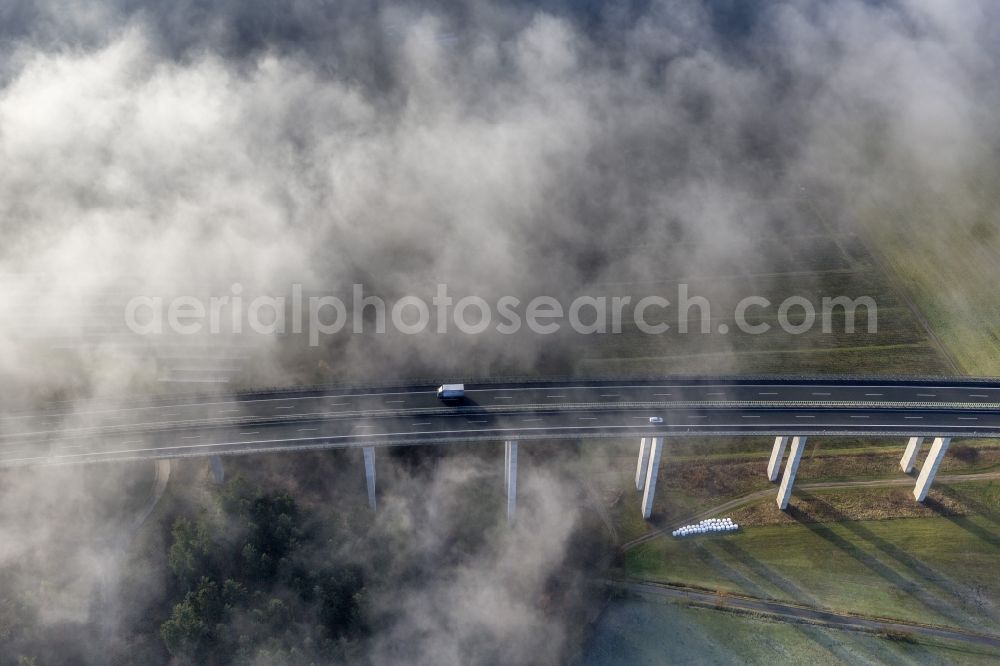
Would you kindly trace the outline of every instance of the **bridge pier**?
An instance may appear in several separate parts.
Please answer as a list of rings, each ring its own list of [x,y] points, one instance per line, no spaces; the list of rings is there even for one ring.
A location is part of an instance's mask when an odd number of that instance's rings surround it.
[[[518,442],[509,440],[505,442],[505,487],[507,502],[507,518],[509,524],[514,522],[516,510],[517,465]]]
[[[644,488],[646,474],[648,465],[650,444],[651,438],[642,437],[640,444],[640,448],[635,479],[636,489],[640,491]]]
[[[209,460],[212,477],[215,484],[220,485],[224,484],[225,476],[222,461],[220,456],[211,456]]]
[[[374,455],[374,447],[363,447],[363,452],[368,499],[369,506],[372,510],[376,510],[376,477]]]
[[[505,440],[504,445],[504,488],[506,492],[509,485],[510,465],[510,442]]]
[[[936,475],[938,469],[950,444],[951,438],[936,437],[932,444],[927,457],[923,464],[917,480],[914,492],[914,496],[917,501],[922,503],[925,499]]]
[[[648,464],[646,468],[643,498],[642,499],[642,515],[644,519],[650,518],[655,496],[655,491],[658,473],[661,461],[664,439],[663,437],[652,437],[649,452]]]
[[[910,437],[900,463],[900,467],[904,473],[909,474],[913,469],[917,458],[924,442],[924,437]]]
[[[775,438],[767,469],[769,481],[774,482],[778,479],[789,437],[785,436],[779,436]]]
[[[805,448],[807,437],[792,437],[791,447],[784,473],[779,489],[777,499],[777,504],[780,510],[785,511],[788,506],[792,490],[802,454]]]

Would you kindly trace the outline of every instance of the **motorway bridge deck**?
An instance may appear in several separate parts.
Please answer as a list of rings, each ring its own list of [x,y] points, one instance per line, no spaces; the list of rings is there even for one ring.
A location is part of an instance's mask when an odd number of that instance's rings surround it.
[[[49,464],[241,454],[308,449],[512,440],[697,436],[784,436],[839,435],[875,437],[1000,437],[1000,382],[995,380],[919,379],[668,378],[636,380],[586,380],[467,383],[465,400],[443,404],[432,384],[371,388],[312,387],[222,396],[182,396],[120,404],[102,403],[54,404],[40,411],[0,414],[0,466]],[[663,423],[650,423],[650,417],[662,417]]]

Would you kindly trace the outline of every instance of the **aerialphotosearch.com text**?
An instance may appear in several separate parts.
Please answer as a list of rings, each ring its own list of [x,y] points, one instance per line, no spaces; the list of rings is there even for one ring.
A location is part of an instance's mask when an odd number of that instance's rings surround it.
[[[389,327],[404,335],[461,333],[475,336],[491,331],[510,336],[526,328],[537,335],[551,335],[566,327],[582,335],[618,334],[628,327],[650,335],[700,333],[729,334],[731,321],[740,332],[759,336],[777,327],[793,336],[814,330],[818,324],[823,333],[834,333],[836,320],[844,333],[855,333],[855,313],[865,313],[868,333],[877,333],[877,304],[872,297],[825,296],[817,302],[794,294],[777,303],[758,295],[745,296],[725,316],[716,320],[709,298],[689,293],[689,285],[681,283],[672,299],[662,295],[578,296],[567,302],[546,294],[527,299],[506,295],[490,301],[474,294],[455,298],[444,284],[438,284],[430,303],[416,295],[405,295],[389,302],[377,295],[366,293],[362,284],[353,284],[350,299],[331,295],[304,295],[302,285],[292,285],[289,296],[257,295],[250,298],[238,282],[224,295],[204,297],[186,296],[135,296],[127,302],[124,315],[127,328],[138,335],[240,334],[250,332],[262,335],[307,334],[310,346],[318,346],[324,337],[340,334],[385,334]]]

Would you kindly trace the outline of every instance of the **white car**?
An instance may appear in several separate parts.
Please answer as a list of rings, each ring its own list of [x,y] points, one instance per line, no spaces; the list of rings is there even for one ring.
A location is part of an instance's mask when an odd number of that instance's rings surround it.
[[[458,400],[464,397],[464,384],[444,384],[437,389],[437,395],[439,399],[447,401],[448,400]]]
[[[656,416],[654,416],[649,418],[649,423],[654,424],[662,424],[664,421],[662,417]]]

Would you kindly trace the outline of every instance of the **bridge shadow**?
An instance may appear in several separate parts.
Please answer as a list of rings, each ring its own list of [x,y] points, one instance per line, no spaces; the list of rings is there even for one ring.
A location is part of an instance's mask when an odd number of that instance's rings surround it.
[[[1000,534],[991,532],[983,527],[972,522],[968,516],[957,515],[938,501],[928,496],[924,503],[926,507],[932,510],[940,517],[947,520],[957,527],[975,536],[984,542],[993,546],[1000,547]]]
[[[835,531],[816,516],[799,506],[791,507],[789,513],[814,534],[829,542],[876,574],[888,581],[901,590],[941,617],[946,618],[957,626],[966,626],[969,621],[968,615],[961,609],[968,606],[963,588],[941,575],[940,571],[929,566],[899,547],[873,532],[815,495],[800,491],[799,497],[808,500],[822,509],[825,515],[831,517],[842,527],[914,573],[916,578],[907,577],[885,562]],[[958,608],[941,597],[926,590],[931,585],[935,586],[958,601]]]
[[[940,570],[927,565],[908,552],[876,534],[856,521],[851,520],[818,496],[803,492],[798,495],[818,505],[835,518],[847,529],[867,540],[883,552],[910,568],[926,581],[934,582],[950,593],[962,598],[961,586],[941,574]],[[928,496],[924,503],[925,506],[957,526],[973,534],[990,545],[1000,547],[1000,534],[994,534],[983,528],[970,522],[967,517],[957,515],[938,501]],[[980,515],[988,516],[993,510],[986,506],[951,489],[943,487],[937,489],[954,499],[971,507]]]
[[[711,567],[736,584],[749,595],[763,599],[773,599],[772,595],[748,576],[744,574],[714,553],[699,542],[695,547],[702,559],[709,563]],[[791,627],[826,651],[840,663],[850,663],[856,660],[857,655],[853,655],[839,642],[818,627],[807,624],[789,623]],[[745,558],[736,554],[732,555],[745,563]]]
[[[1000,532],[986,528],[973,521],[972,516],[964,516],[956,515],[950,510],[932,497],[928,497],[925,501],[925,506],[933,510],[942,518],[948,521],[955,526],[973,535],[985,543],[995,548],[1000,548]],[[993,524],[998,524],[996,510],[973,499],[967,495],[951,488],[943,486],[937,488],[942,494],[971,508],[975,515]],[[988,614],[995,619],[1000,615],[997,609],[997,602],[994,596],[980,588],[975,596],[977,607],[983,612]]]
[[[994,507],[991,507],[952,487],[944,484],[934,486],[934,490],[970,508],[979,516],[990,523],[1000,528],[1000,511]],[[925,502],[928,506],[932,498],[928,498]],[[939,506],[941,504],[934,502]],[[990,543],[996,543],[994,540]]]
[[[807,623],[792,622],[788,625],[824,649],[839,662],[844,664],[873,663],[912,664],[914,656],[917,663],[935,663],[935,656],[924,646],[918,643],[907,644],[909,655],[901,654],[894,650],[888,651],[880,644],[880,639],[866,632],[837,627],[823,627]],[[822,602],[741,548],[735,539],[723,538],[712,542],[728,556],[730,562],[738,562],[749,570],[751,575],[768,583],[785,594],[792,602],[821,609],[827,607]],[[762,599],[774,599],[773,595],[749,576],[740,571],[705,547],[700,547],[702,555],[718,570],[748,593]],[[839,632],[856,639],[849,644],[836,638]]]

